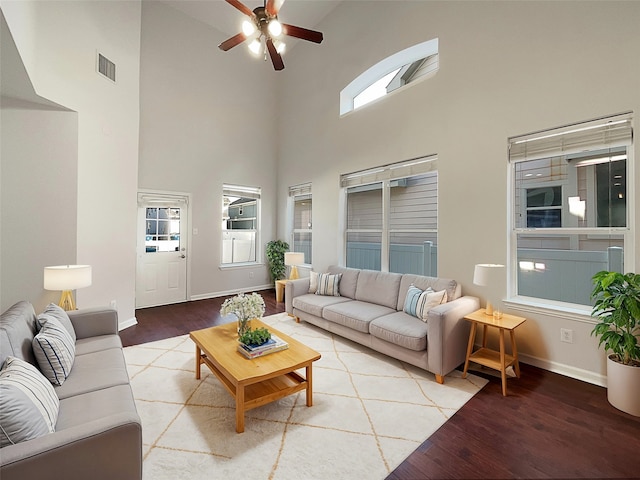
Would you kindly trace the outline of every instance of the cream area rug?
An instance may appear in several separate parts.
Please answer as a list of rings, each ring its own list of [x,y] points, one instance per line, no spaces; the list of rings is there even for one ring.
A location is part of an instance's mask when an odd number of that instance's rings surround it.
[[[235,433],[235,401],[204,364],[200,381],[195,378],[195,345],[187,335],[124,349],[137,408],[143,424],[144,480],[207,479],[279,480],[344,479],[383,479],[466,402],[486,384],[486,380],[471,374],[465,380],[457,370],[447,376],[444,385],[437,384],[433,375],[423,370],[403,363],[303,322],[299,324],[284,313],[263,318],[265,322],[320,352],[323,358],[313,364],[313,407],[306,407],[304,391],[245,413],[245,433]]]

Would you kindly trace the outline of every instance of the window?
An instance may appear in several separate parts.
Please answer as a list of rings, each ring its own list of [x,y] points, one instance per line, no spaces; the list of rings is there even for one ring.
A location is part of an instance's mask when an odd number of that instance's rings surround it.
[[[222,208],[222,265],[230,265],[256,262],[259,260],[257,252],[260,211],[260,188],[224,184],[223,187]]]
[[[436,38],[410,47],[386,58],[371,67],[360,75],[340,92],[340,116],[348,113],[373,101],[420,79],[424,79],[436,73],[439,67],[438,39]]]
[[[304,263],[308,265],[312,265],[312,199],[311,184],[306,184],[290,187],[289,189],[290,211],[292,216],[291,229],[290,251],[304,253]]]
[[[148,253],[180,251],[180,208],[156,207],[146,207],[145,212],[145,251]]]
[[[345,263],[347,267],[435,276],[437,272],[437,162],[435,155],[400,163],[345,175],[340,180],[346,196]]]
[[[628,220],[633,206],[626,180],[632,166],[632,138],[631,115],[625,114],[509,139],[509,155],[512,179],[512,206],[510,248],[511,296],[525,297],[550,305],[572,304],[580,309],[591,306],[592,276],[599,271],[604,270],[624,272],[626,267],[633,269],[633,233]]]

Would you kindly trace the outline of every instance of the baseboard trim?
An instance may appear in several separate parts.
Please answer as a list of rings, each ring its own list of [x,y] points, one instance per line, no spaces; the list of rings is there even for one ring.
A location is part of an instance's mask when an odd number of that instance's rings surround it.
[[[137,325],[137,319],[134,317],[131,318],[123,322],[119,322],[118,328],[119,332],[127,328]]]
[[[560,374],[572,378],[592,384],[604,387],[606,387],[607,383],[606,375],[599,374],[591,371],[553,361],[519,353],[519,360],[523,363],[529,364],[545,370]]]
[[[233,295],[244,292],[244,293],[272,289],[274,288],[273,284],[267,284],[265,285],[252,287],[248,289],[246,288],[242,288],[224,291],[218,292],[213,292],[204,294],[192,295],[190,297],[190,301],[202,300],[207,299],[220,297],[225,296]]]

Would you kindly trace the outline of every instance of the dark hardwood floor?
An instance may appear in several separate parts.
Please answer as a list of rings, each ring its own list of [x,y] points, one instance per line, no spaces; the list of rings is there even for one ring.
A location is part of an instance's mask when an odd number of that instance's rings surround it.
[[[500,379],[488,374],[479,373],[489,379],[489,383],[388,476],[387,480],[458,479],[524,479],[615,478],[640,479],[640,418],[628,415],[609,406],[605,389],[521,363],[521,379],[508,379],[508,397],[501,396]],[[119,333],[125,346],[167,338],[221,323],[219,312],[225,297],[180,304],[136,310],[138,324]],[[266,316],[284,311],[284,303],[276,304],[274,290],[260,291],[266,302]]]

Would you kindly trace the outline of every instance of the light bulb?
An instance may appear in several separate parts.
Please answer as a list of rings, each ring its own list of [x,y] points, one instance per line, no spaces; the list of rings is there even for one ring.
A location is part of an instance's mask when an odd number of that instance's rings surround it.
[[[286,48],[286,44],[284,42],[277,40],[273,42],[276,49],[277,53],[282,54],[284,53]]]
[[[279,37],[282,33],[282,24],[276,19],[274,19],[269,22],[268,26],[268,30],[271,36],[274,37]]]
[[[242,30],[245,35],[247,37],[251,35],[256,31],[256,27],[255,24],[245,19],[242,23]]]
[[[256,55],[259,55],[261,52],[261,43],[258,39],[254,39],[249,45],[248,47],[250,51]]]

